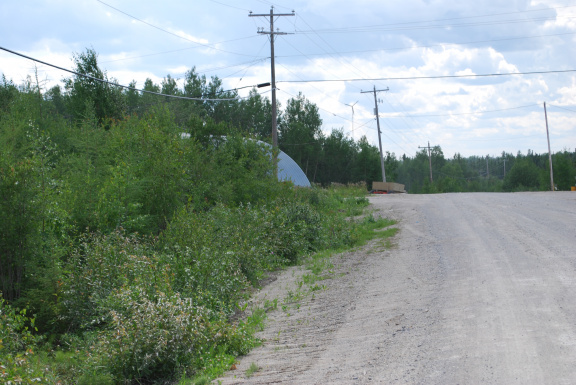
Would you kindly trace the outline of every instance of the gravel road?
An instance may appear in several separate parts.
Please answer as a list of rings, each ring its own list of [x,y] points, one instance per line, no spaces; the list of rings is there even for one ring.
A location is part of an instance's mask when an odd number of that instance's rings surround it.
[[[327,287],[282,310],[270,311],[266,329],[260,334],[266,343],[241,359],[236,368],[218,380],[225,384],[407,384],[576,384],[576,192],[543,192],[506,194],[486,193],[375,196],[370,198],[376,215],[398,219],[400,231],[393,241],[393,248],[383,248],[377,241],[361,249],[335,256],[333,278],[320,282]],[[254,303],[261,304],[267,299],[284,298],[305,271],[294,267],[284,272],[255,296]],[[248,378],[246,371],[253,362],[261,369]]]

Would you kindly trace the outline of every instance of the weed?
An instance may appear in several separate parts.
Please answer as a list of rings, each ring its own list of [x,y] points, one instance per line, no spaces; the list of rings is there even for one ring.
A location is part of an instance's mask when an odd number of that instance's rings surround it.
[[[325,285],[321,285],[315,284],[314,286],[310,287],[310,290],[311,292],[318,291],[325,289],[326,289],[326,287]]]
[[[245,374],[247,378],[249,378],[251,377],[257,372],[261,369],[256,363],[252,362],[250,365],[250,367],[246,370]]]
[[[266,311],[275,310],[277,309],[278,301],[279,300],[275,298],[273,301],[271,301],[267,299],[264,304],[264,308]]]

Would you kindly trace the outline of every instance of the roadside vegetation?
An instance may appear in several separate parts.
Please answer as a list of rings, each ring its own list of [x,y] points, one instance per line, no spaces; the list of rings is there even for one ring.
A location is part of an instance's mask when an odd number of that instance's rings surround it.
[[[360,216],[367,203],[365,183],[350,187],[330,187],[332,181],[345,184],[380,180],[377,149],[362,138],[357,143],[338,130],[323,135],[317,107],[300,94],[289,101],[280,115],[279,146],[295,160],[318,187],[303,190],[275,179],[270,147],[256,141],[270,142],[270,101],[254,91],[243,100],[235,92],[223,90],[219,78],[206,79],[192,69],[186,74],[182,88],[168,75],[159,86],[147,79],[145,90],[206,100],[178,100],[126,90],[76,76],[64,80],[63,85],[45,90],[36,76],[19,85],[3,77],[0,83],[0,376],[2,383],[119,384],[203,383],[232,367],[236,358],[259,344],[253,333],[262,328],[266,310],[253,311],[249,318],[237,317],[247,296],[270,271],[305,262],[311,271],[305,279],[310,291],[319,290],[329,265],[326,255],[357,246],[376,236],[393,236],[395,228],[375,232],[392,224],[372,216]],[[474,191],[475,165],[458,157],[445,161],[439,147],[433,150],[433,167],[442,170],[434,185],[426,185],[428,161],[419,153],[414,159],[387,154],[386,165],[391,179],[406,184],[410,192]],[[542,189],[545,173],[532,155],[509,160],[509,172],[503,180],[486,178],[489,190]],[[77,72],[114,82],[99,68],[95,51],[88,50],[74,57]],[[560,175],[569,181],[575,166],[570,154],[556,154]]]
[[[215,116],[218,105],[199,104],[187,110],[181,105],[167,103],[137,104],[133,113],[126,109],[132,97],[144,98],[80,79],[66,80],[64,93],[54,89],[44,93],[31,82],[17,87],[5,78],[0,86],[0,359],[0,382],[12,384],[150,384],[207,382],[232,366],[236,358],[260,343],[253,334],[264,326],[265,310],[255,311],[248,318],[236,317],[252,288],[257,287],[268,272],[302,262],[316,252],[354,247],[362,241],[364,221],[352,220],[368,204],[365,186],[299,189],[288,182],[276,181],[270,148],[250,139],[259,137]],[[98,69],[92,52],[77,56],[78,69],[106,79],[106,74]]]

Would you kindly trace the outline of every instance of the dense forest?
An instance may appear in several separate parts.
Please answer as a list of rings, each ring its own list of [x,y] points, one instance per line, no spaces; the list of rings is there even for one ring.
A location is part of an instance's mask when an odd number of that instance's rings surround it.
[[[46,90],[34,74],[22,85],[2,77],[0,88],[0,378],[7,383],[171,383],[212,379],[259,342],[252,336],[262,317],[235,318],[247,293],[270,271],[299,261],[315,251],[353,247],[363,239],[363,231],[384,224],[369,216],[363,221],[350,221],[368,202],[363,196],[373,180],[381,180],[379,150],[364,137],[355,142],[339,128],[325,135],[318,108],[301,93],[279,110],[279,146],[299,164],[314,185],[357,184],[359,189],[300,189],[276,180],[270,147],[254,139],[270,143],[271,103],[254,89],[243,99],[234,91],[225,91],[219,78],[206,79],[192,68],[185,75],[183,88],[169,75],[159,85],[148,79],[143,89],[159,95],[118,87],[98,65],[97,53],[89,49],[74,56],[76,74]],[[549,189],[548,156],[531,153],[494,157],[445,157],[439,146],[410,157],[386,153],[387,180],[405,184],[409,193],[542,190]],[[574,153],[562,152],[553,155],[554,175],[558,190],[570,189],[576,174]],[[188,97],[196,100],[170,98],[162,95]]]

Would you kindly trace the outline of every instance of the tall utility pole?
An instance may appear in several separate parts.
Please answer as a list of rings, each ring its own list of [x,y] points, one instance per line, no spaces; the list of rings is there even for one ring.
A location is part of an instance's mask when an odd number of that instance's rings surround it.
[[[373,92],[374,96],[375,106],[374,112],[376,117],[379,143],[380,154],[381,166],[383,182],[386,182],[386,176],[385,171],[383,154],[381,137],[381,133],[379,121],[378,106],[378,102],[376,94],[378,92],[387,91],[389,90],[388,86],[386,89],[380,90],[376,90],[375,85],[373,91],[361,91],[361,93],[369,93]]]
[[[274,7],[272,6],[269,14],[257,14],[249,13],[249,17],[268,17],[270,24],[270,31],[264,31],[263,28],[258,30],[258,34],[270,35],[271,59],[271,70],[272,112],[272,139],[274,148],[278,147],[277,118],[276,88],[275,73],[274,36],[276,35],[286,35],[289,33],[274,31],[274,17],[287,16],[295,16],[295,12],[293,10],[291,14],[274,14]]]
[[[429,158],[429,166],[430,178],[430,182],[433,183],[432,167],[431,160],[431,147],[429,141],[427,147],[420,147],[420,146],[417,148],[426,149],[428,150]]]
[[[544,108],[545,116],[546,128],[548,145],[549,155],[550,176],[551,190],[552,191],[554,191],[553,169],[552,162],[550,144],[549,133],[547,115],[546,107],[546,103],[544,101]]]

